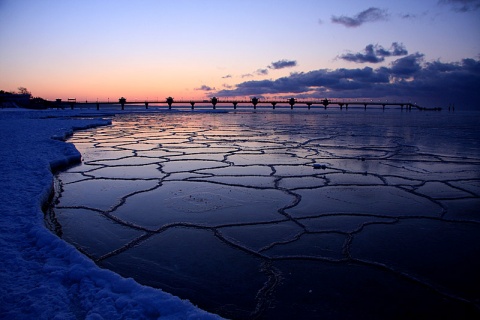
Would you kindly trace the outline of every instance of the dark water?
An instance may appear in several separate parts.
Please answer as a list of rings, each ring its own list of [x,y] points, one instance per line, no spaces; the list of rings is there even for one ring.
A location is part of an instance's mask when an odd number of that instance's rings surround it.
[[[480,137],[478,114],[389,110],[356,110],[278,111],[223,113],[191,112],[123,115],[115,118],[112,126],[75,133],[71,140],[83,154],[84,163],[57,176],[63,190],[55,209],[58,233],[103,267],[187,299],[209,311],[234,319],[317,319],[478,318],[480,295]]]

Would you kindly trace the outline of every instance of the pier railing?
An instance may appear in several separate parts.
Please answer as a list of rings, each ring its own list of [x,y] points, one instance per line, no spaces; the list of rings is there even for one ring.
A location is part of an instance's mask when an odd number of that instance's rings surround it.
[[[223,99],[215,97],[207,100],[176,100],[170,97],[163,100],[150,100],[140,101],[138,100],[130,101],[123,97],[115,101],[81,101],[74,99],[68,99],[66,102],[59,99],[49,102],[52,107],[62,108],[69,107],[73,109],[77,106],[95,106],[98,111],[102,105],[120,105],[122,111],[127,105],[143,105],[147,109],[152,106],[159,107],[165,106],[171,109],[172,105],[183,106],[189,106],[193,110],[196,106],[202,108],[211,107],[215,110],[219,105],[226,106],[230,105],[235,109],[240,106],[247,107],[249,106],[255,109],[260,105],[264,105],[271,106],[273,110],[278,106],[290,106],[291,110],[300,106],[310,108],[324,108],[337,107],[341,109],[355,106],[359,106],[365,109],[368,107],[380,107],[384,109],[388,106],[398,107],[401,109],[433,110],[438,111],[442,108],[425,108],[411,102],[383,101],[379,101],[354,99],[322,99],[317,100],[297,99],[293,98],[282,100],[274,100],[253,98],[249,100]]]

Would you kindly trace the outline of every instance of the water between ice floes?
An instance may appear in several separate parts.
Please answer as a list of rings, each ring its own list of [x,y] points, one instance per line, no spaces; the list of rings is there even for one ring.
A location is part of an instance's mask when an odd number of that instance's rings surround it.
[[[480,139],[478,114],[389,110],[322,110],[215,113],[190,112],[176,113],[130,114],[115,117],[112,126],[78,132],[70,139],[83,155],[83,163],[58,175],[62,190],[55,209],[57,233],[103,267],[187,299],[207,310],[231,318],[379,318],[420,316],[477,315],[479,302],[480,234]]]

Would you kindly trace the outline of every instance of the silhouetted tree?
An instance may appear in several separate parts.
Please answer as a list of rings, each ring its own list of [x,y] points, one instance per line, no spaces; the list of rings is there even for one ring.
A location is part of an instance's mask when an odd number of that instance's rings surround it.
[[[23,94],[30,95],[31,97],[31,92],[28,91],[27,88],[23,87],[18,87],[18,92],[19,94]]]

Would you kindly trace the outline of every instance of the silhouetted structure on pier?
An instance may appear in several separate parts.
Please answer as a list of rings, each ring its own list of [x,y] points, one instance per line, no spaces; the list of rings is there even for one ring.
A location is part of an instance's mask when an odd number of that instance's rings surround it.
[[[129,101],[122,96],[117,102],[109,101],[81,102],[71,99],[66,102],[62,102],[60,98],[55,101],[55,106],[60,107],[68,105],[73,109],[75,105],[95,104],[97,109],[102,105],[120,104],[123,111],[126,105],[139,105],[144,104],[147,110],[150,104],[158,105],[166,104],[170,110],[174,104],[181,105],[190,105],[192,110],[194,109],[196,104],[211,104],[214,110],[218,104],[231,104],[235,110],[239,104],[243,104],[252,105],[255,110],[259,104],[270,104],[274,110],[278,104],[290,105],[290,109],[294,109],[294,106],[305,105],[309,110],[313,107],[322,107],[325,109],[331,106],[337,106],[341,109],[351,106],[361,106],[365,109],[369,106],[380,106],[384,109],[388,106],[394,106],[410,110],[413,108],[420,110],[431,110],[440,111],[442,108],[423,108],[416,104],[409,102],[397,102],[351,99],[347,100],[339,99],[299,99],[293,98],[282,100],[262,100],[256,97],[251,98],[250,100],[222,99],[214,97],[208,100],[176,100],[171,96],[162,101],[157,100],[143,101]]]

